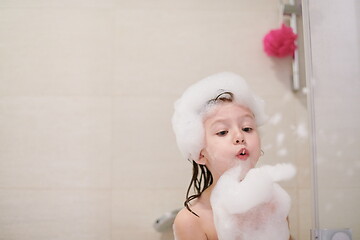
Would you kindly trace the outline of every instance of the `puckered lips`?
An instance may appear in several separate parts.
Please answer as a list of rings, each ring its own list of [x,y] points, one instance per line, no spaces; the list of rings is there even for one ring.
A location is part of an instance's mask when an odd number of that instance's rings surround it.
[[[249,157],[249,151],[245,148],[241,148],[237,155],[236,156],[237,158],[244,161],[248,159],[247,158]]]

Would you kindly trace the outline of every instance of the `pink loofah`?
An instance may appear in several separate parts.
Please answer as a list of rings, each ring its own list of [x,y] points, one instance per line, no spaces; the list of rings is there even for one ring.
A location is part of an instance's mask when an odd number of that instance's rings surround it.
[[[264,50],[269,56],[279,57],[294,56],[294,51],[295,51],[297,47],[295,43],[296,38],[297,40],[297,35],[293,32],[292,28],[287,26],[283,23],[280,29],[271,30],[268,34],[266,34],[263,40]]]

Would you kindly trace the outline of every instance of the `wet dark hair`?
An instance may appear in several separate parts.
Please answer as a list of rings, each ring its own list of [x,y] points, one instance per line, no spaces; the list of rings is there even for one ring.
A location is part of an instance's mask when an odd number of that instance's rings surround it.
[[[210,104],[221,102],[232,102],[234,98],[234,94],[233,93],[228,91],[225,91],[223,92],[218,95],[213,99],[212,99],[207,102],[208,106]]]
[[[193,165],[193,172],[192,176],[186,195],[186,199],[184,205],[191,213],[198,217],[200,216],[193,211],[192,211],[190,207],[191,203],[190,202],[195,199],[200,197],[205,190],[210,187],[213,182],[213,178],[212,174],[209,169],[205,165],[199,164],[194,161],[189,159],[189,160]],[[233,93],[226,91],[223,92],[216,96],[217,97],[208,101],[207,105],[215,104],[221,102],[233,102]],[[194,194],[190,196],[190,191],[193,186]]]
[[[205,165],[199,164],[192,160],[193,168],[193,173],[187,192],[186,197],[186,201],[184,202],[184,206],[192,213],[198,217],[199,217],[195,212],[191,210],[190,206],[190,202],[195,199],[200,197],[203,192],[213,183],[213,177],[210,171]],[[195,194],[189,196],[192,186],[193,186]]]

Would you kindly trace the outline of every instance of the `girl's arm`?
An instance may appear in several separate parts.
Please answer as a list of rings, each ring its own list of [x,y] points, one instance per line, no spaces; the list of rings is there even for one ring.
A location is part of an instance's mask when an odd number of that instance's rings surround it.
[[[206,235],[201,226],[199,218],[191,213],[185,208],[184,207],[178,214],[175,219],[173,227],[174,232],[175,240],[207,240],[207,239]]]

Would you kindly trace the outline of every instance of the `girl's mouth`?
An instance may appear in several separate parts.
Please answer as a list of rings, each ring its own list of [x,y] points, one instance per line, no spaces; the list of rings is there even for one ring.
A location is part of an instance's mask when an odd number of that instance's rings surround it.
[[[238,152],[237,157],[237,158],[241,160],[245,160],[249,157],[249,153],[247,149],[245,148],[243,148]]]

